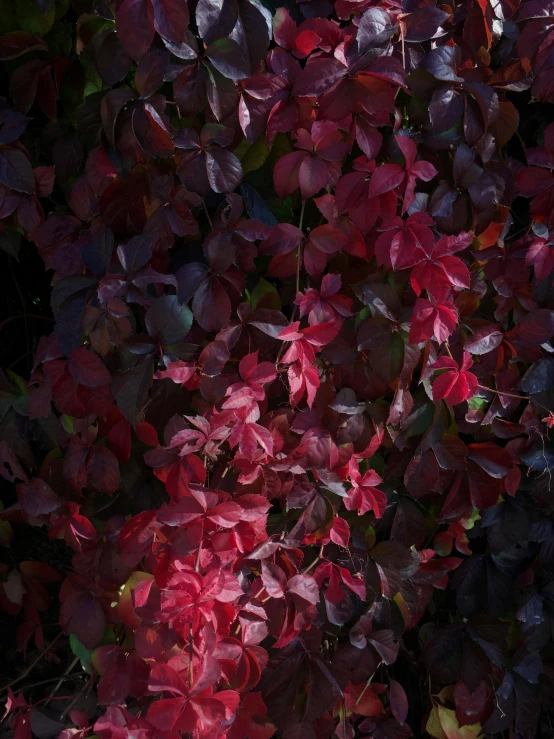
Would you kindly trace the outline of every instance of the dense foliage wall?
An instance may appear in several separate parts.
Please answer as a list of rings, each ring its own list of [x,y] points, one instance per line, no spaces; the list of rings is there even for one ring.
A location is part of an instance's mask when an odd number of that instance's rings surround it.
[[[298,0],[281,7],[255,0],[4,0],[0,1],[0,255],[3,273],[0,396],[0,473],[2,480],[0,594],[6,724],[14,737],[128,739],[292,739],[552,737],[554,586],[553,486],[554,364],[554,121],[554,5],[551,0]]]

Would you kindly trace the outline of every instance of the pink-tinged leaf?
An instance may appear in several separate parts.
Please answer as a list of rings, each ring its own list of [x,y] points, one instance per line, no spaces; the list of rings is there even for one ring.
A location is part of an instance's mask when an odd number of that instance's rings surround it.
[[[185,0],[153,0],[154,18],[154,23],[155,29],[163,39],[175,44],[180,44],[185,41],[188,29],[189,19],[189,13],[187,4]]]
[[[526,346],[536,347],[547,341],[554,336],[554,311],[543,308],[540,308],[529,313],[519,320],[508,336],[516,338],[518,342]]]
[[[160,380],[168,378],[179,384],[184,384],[190,380],[195,375],[197,370],[197,366],[192,364],[177,360],[177,361],[168,363],[165,370],[159,370],[154,373],[154,379]]]
[[[330,532],[331,541],[344,548],[348,548],[350,537],[350,528],[347,522],[343,519],[337,516],[335,516],[333,520],[333,525]]]
[[[300,187],[300,168],[307,156],[305,152],[299,151],[287,154],[279,159],[274,169],[274,183],[275,189],[280,198],[284,199]]]
[[[385,664],[389,665],[394,663],[398,655],[400,644],[395,638],[394,633],[391,629],[381,629],[383,630],[373,631],[367,637],[368,641],[375,649]]]
[[[361,150],[370,160],[376,158],[382,146],[382,136],[378,129],[372,126],[359,116],[356,116],[356,140]]]
[[[154,36],[154,14],[151,0],[121,0],[115,14],[117,34],[123,47],[133,59],[138,60],[148,51]]]
[[[339,60],[332,58],[327,59],[316,59],[308,63],[295,81],[293,91],[294,96],[303,97],[314,97],[322,94],[328,91],[340,80],[347,74],[348,70]]]
[[[22,151],[6,147],[0,147],[0,184],[18,192],[31,194],[35,192],[36,186],[35,175],[29,160]]]
[[[536,277],[541,280],[547,278],[554,269],[554,246],[543,239],[538,239],[530,246],[526,255],[526,264],[534,265]]]
[[[329,183],[329,169],[326,163],[318,157],[307,155],[301,163],[299,169],[299,184],[303,199],[311,198]]]
[[[218,193],[230,193],[237,187],[241,180],[243,175],[241,163],[236,156],[231,152],[225,149],[216,146],[206,153],[206,167],[209,183],[213,190]]]
[[[463,727],[465,726],[469,727],[480,723],[485,720],[490,711],[494,695],[491,689],[483,679],[473,691],[461,680],[456,685],[454,691],[454,700],[456,707],[456,719],[461,728],[458,734],[462,737]]]
[[[358,37],[358,45],[360,54],[364,53],[368,50],[384,46],[395,32],[397,28],[390,15],[385,9],[378,7],[370,7],[362,16],[359,24]]]
[[[302,336],[310,343],[316,346],[323,346],[331,342],[337,334],[341,326],[340,321],[333,321],[335,320],[321,324],[317,324],[314,326],[310,326],[302,330]]]
[[[404,724],[407,718],[408,712],[408,699],[404,689],[395,679],[390,679],[389,686],[389,696],[391,711],[393,715],[400,724]]]
[[[500,324],[493,324],[479,330],[467,339],[464,345],[464,350],[474,355],[485,355],[497,348],[502,343],[504,336]]]
[[[311,575],[305,574],[300,574],[294,576],[288,580],[287,587],[289,592],[315,605],[319,602],[320,595],[318,585],[315,579]]]
[[[435,167],[430,163],[425,161],[417,161],[411,168],[411,173],[417,177],[417,178],[427,182],[433,179],[437,175],[437,171]]]
[[[274,598],[282,598],[287,590],[287,579],[284,571],[279,567],[271,563],[262,562],[262,581],[264,588],[269,595]]]
[[[286,8],[281,7],[276,10],[272,20],[273,34],[275,42],[284,49],[291,50],[295,43],[298,33],[296,24]]]
[[[110,384],[112,379],[110,373],[100,358],[92,352],[84,348],[79,348],[72,352],[68,365],[69,370],[77,382],[88,387],[96,388]]]
[[[395,189],[403,182],[405,174],[403,169],[399,165],[391,164],[385,164],[378,167],[373,174],[370,181],[368,191],[368,197],[372,198]]]
[[[284,223],[278,224],[271,229],[267,237],[261,242],[259,250],[261,254],[276,256],[286,255],[298,247],[304,237],[303,233],[298,227],[291,224]]]

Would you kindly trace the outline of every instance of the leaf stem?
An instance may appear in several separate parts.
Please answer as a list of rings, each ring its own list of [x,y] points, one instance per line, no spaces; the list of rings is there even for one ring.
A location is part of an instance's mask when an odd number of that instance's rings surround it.
[[[359,703],[366,691],[369,687],[377,671],[381,665],[382,664],[382,660],[380,661],[378,665],[376,670],[375,671],[368,679],[363,689],[357,699],[355,703],[356,706]]]
[[[189,633],[189,687],[191,690],[194,682],[193,665],[194,648],[192,628]]]
[[[305,574],[307,573],[314,568],[321,559],[323,555],[324,546],[326,545],[322,544],[320,547],[319,553],[312,563],[304,569],[301,573],[301,574]]]
[[[296,295],[300,290],[300,275],[302,259],[302,253],[303,241],[298,245],[297,252],[296,279]],[[301,208],[300,216],[299,221],[299,228],[302,232],[303,228],[303,224],[306,202],[307,201],[303,200]]]
[[[202,526],[200,538],[198,548],[195,565],[195,572],[199,573],[200,565],[200,558],[202,549],[204,530],[204,518],[202,518]]]

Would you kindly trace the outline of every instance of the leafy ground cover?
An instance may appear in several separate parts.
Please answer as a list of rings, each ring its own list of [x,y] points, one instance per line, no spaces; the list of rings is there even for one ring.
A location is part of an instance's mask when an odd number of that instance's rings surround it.
[[[550,737],[554,671],[554,489],[554,344],[554,4],[549,0],[382,0],[305,0],[281,6],[255,0],[3,0],[0,5],[0,255],[3,273],[0,396],[0,596],[5,736],[71,739],[292,739]]]

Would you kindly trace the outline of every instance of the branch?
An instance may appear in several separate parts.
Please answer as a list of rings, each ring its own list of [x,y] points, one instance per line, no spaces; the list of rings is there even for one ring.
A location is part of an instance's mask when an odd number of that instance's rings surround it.
[[[50,649],[56,644],[63,635],[63,632],[60,632],[52,641],[39,655],[20,676],[4,686],[0,690],[2,692],[13,686],[13,685],[27,677]]]

